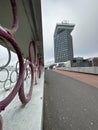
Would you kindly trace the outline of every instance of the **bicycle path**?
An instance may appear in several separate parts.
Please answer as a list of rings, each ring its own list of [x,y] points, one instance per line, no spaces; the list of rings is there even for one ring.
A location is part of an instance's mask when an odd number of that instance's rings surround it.
[[[75,79],[83,82],[95,87],[98,88],[98,75],[87,74],[81,73],[73,72],[62,70],[53,70],[64,75],[71,77]]]
[[[84,83],[78,80],[76,80],[72,78],[65,75],[60,74],[60,73],[49,70],[46,70],[45,73],[45,92],[44,115],[44,130],[98,130],[98,89],[95,87],[91,87],[93,86]]]

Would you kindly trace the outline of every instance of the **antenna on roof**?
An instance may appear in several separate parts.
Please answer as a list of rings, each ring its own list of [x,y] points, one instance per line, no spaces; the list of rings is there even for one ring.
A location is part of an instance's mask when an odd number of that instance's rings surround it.
[[[62,24],[69,24],[69,20],[64,20],[63,19]]]

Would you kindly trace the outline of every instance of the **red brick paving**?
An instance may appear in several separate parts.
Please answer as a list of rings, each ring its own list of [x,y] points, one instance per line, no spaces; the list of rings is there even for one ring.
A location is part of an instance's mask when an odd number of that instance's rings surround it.
[[[55,71],[62,74],[73,78],[88,84],[97,88],[98,88],[98,75],[85,74],[81,73],[71,72],[63,70],[53,70]]]

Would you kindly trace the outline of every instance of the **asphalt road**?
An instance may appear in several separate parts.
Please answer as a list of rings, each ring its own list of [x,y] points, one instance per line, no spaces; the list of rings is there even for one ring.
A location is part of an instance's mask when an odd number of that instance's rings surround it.
[[[50,70],[46,70],[45,73],[45,89],[44,116],[44,130],[98,130],[98,88],[95,88],[91,86],[76,80],[63,75],[56,72]]]

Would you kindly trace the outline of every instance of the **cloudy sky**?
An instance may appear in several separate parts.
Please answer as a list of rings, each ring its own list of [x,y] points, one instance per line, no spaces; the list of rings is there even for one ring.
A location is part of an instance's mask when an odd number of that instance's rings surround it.
[[[60,23],[65,20],[68,20],[70,24],[71,23],[75,23],[75,27],[72,33],[71,33],[73,38],[73,42],[74,56],[81,56],[85,58],[91,57],[94,56],[98,56],[98,6],[98,0],[42,0],[42,9],[43,27],[43,33],[44,47],[44,51],[45,63],[46,63],[54,59],[54,45],[53,36],[56,24],[56,23]]]
[[[15,53],[11,52],[11,57],[9,57],[9,55],[8,50],[0,45],[0,67],[4,65],[8,62],[9,58],[12,58],[10,60],[10,64],[8,65],[15,65],[18,60],[17,55]],[[1,61],[2,61],[2,62],[1,63]]]

